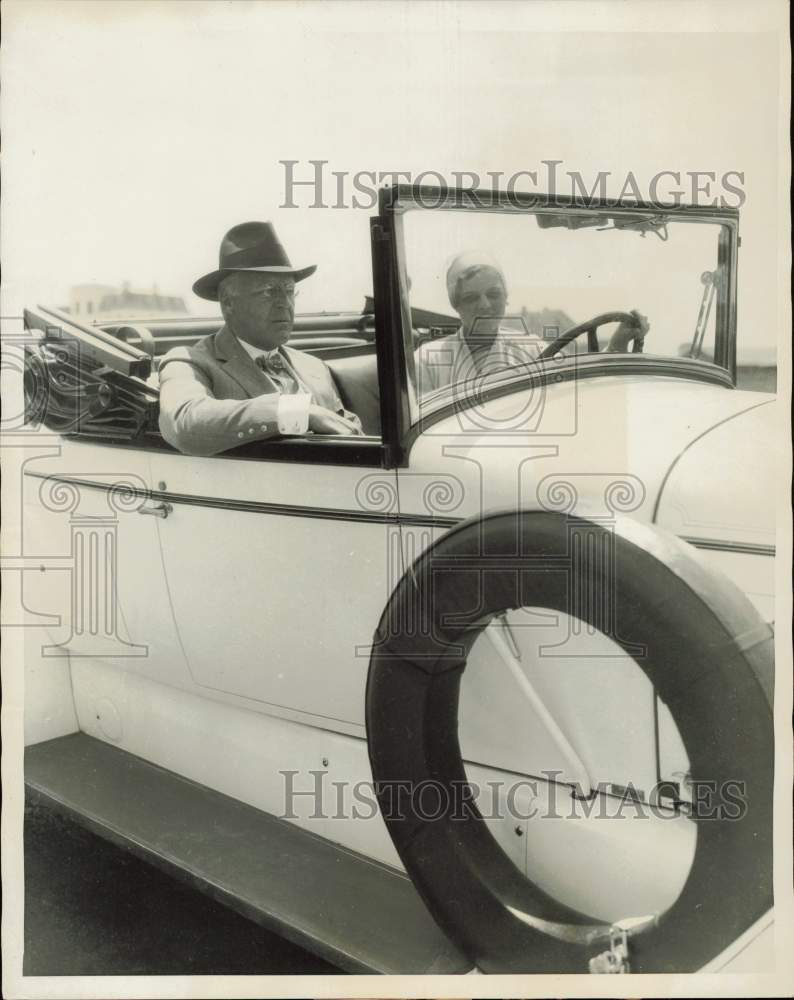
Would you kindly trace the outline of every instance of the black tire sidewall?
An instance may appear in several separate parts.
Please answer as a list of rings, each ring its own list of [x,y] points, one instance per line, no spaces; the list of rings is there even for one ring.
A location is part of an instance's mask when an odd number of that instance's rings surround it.
[[[618,643],[644,645],[647,655],[636,660],[672,712],[688,755],[694,782],[735,782],[745,790],[746,811],[740,819],[699,818],[695,859],[680,897],[653,928],[631,940],[632,972],[693,972],[717,955],[771,905],[772,782],[774,745],[770,698],[771,642],[753,608],[729,582],[713,575],[680,543],[651,528],[618,522],[607,525],[555,513],[512,511],[463,523],[423,554],[393,594],[376,635],[367,684],[367,728],[370,758],[381,810],[402,862],[439,924],[484,972],[587,972],[588,960],[605,946],[583,947],[545,933],[541,921],[578,925],[599,923],[556,902],[516,869],[493,838],[475,807],[427,821],[407,793],[394,797],[395,784],[434,782],[445,788],[450,801],[458,801],[466,778],[457,735],[458,688],[470,648],[493,614],[523,605],[569,611],[571,590],[582,573],[598,588],[614,587]],[[582,556],[566,575],[557,568],[571,546],[572,529],[606,544],[613,554],[611,569],[580,548]]]

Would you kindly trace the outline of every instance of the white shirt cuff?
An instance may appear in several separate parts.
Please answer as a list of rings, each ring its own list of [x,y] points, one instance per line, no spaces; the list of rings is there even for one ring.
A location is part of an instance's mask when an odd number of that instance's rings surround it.
[[[310,393],[296,393],[294,394],[281,394],[278,401],[277,412],[277,418],[279,433],[283,435],[302,435],[307,433],[309,418],[309,409],[312,398]]]

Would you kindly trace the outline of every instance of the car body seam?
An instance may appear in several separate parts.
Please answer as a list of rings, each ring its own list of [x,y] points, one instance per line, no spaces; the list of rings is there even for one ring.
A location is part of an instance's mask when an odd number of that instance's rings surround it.
[[[697,443],[717,428],[746,413],[766,405],[774,401],[774,397],[753,404],[748,407],[731,414],[721,419],[691,439],[681,450],[671,463],[664,475],[655,501],[650,523],[656,525],[663,494],[672,473],[679,462],[688,451]]]

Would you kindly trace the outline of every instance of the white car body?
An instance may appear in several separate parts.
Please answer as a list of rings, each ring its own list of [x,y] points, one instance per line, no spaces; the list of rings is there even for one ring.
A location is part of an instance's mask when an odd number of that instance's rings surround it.
[[[62,437],[57,449],[34,451],[25,464],[24,518],[47,572],[25,575],[25,602],[30,609],[58,609],[59,620],[31,632],[26,663],[26,742],[32,746],[80,732],[313,833],[358,854],[399,870],[403,865],[381,817],[356,818],[352,788],[372,783],[364,700],[374,634],[390,595],[410,566],[455,523],[506,508],[559,510],[594,519],[628,518],[682,539],[699,562],[743,591],[764,623],[774,618],[774,399],[680,372],[644,371],[639,360],[634,369],[546,384],[537,409],[537,385],[522,385],[485,403],[492,428],[479,426],[477,410],[450,411],[414,435],[401,461],[340,464],[265,456],[190,457],[133,440],[120,447],[80,434]],[[660,777],[683,782],[689,761],[671,716],[654,701],[651,683],[602,636],[570,628],[570,620],[513,612],[508,616],[536,702],[506,661],[500,636],[477,640],[461,694],[460,735],[468,776],[485,790],[490,782],[520,781],[556,769],[561,780],[517,791],[525,808],[562,793],[565,816],[535,822],[510,815],[488,821],[489,829],[518,872],[531,875],[554,899],[613,925],[631,914],[661,913],[674,902],[687,879],[696,834],[691,820],[650,817],[638,839],[636,824],[586,817],[565,782],[632,784],[645,800]],[[764,971],[771,961],[772,913],[766,913],[711,958],[705,969]],[[315,815],[316,795],[296,796],[285,813],[286,772],[295,773],[293,789],[315,791],[315,771],[335,814]],[[573,670],[577,657],[603,657],[598,671]],[[567,642],[565,665],[538,650]],[[515,433],[535,405],[531,438]],[[140,516],[165,503],[167,516]]]

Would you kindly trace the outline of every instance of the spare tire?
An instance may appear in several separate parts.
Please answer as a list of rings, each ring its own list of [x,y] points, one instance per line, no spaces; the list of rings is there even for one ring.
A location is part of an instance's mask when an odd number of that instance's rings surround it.
[[[620,518],[608,524],[546,511],[511,511],[462,522],[425,551],[394,590],[376,632],[367,682],[366,717],[370,761],[380,808],[401,861],[438,923],[482,971],[497,973],[583,973],[609,940],[609,926],[558,902],[512,865],[470,800],[462,814],[460,789],[467,784],[457,733],[459,686],[470,648],[492,617],[512,608],[533,607],[569,612],[569,594],[586,581],[600,592],[611,587],[617,611],[615,640],[626,650],[644,647],[644,656],[633,656],[673,715],[689,758],[693,781],[744,782],[746,811],[740,819],[715,818],[713,799],[708,810],[693,809],[698,841],[689,875],[677,900],[658,920],[630,938],[631,972],[694,972],[718,954],[772,905],[773,689],[773,632],[731,581],[707,567],[694,549],[656,528]],[[441,799],[455,806],[428,818],[413,791],[434,783]],[[612,557],[606,561],[593,555],[606,542]]]

